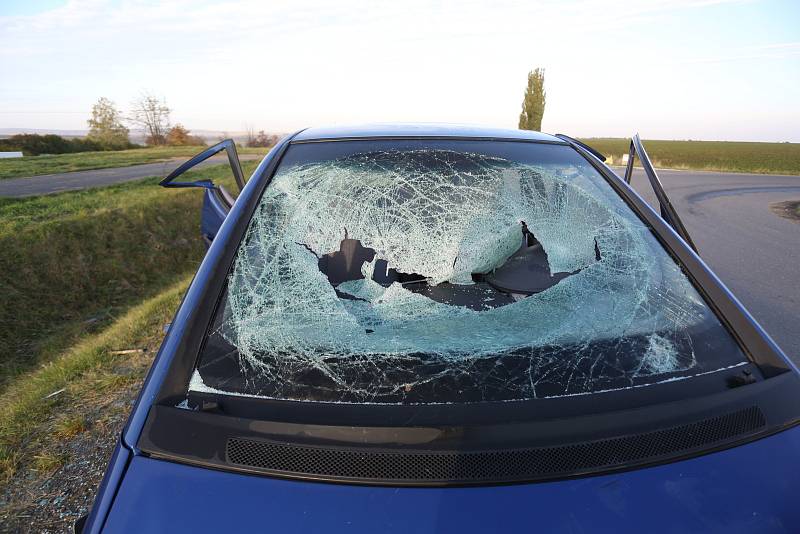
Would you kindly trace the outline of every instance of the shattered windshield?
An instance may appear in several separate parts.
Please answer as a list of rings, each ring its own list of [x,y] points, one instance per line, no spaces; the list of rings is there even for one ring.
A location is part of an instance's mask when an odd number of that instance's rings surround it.
[[[193,391],[300,401],[359,403],[458,403],[523,400],[646,386],[717,371],[745,363],[744,356],[673,259],[591,165],[569,146],[498,141],[376,140],[298,144],[291,147],[259,202],[228,277],[227,286],[189,387]]]

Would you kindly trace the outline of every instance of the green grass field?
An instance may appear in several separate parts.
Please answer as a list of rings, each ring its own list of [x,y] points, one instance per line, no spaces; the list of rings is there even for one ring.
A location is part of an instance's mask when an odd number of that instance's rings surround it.
[[[0,290],[4,303],[0,311],[0,392],[15,377],[52,358],[83,335],[97,331],[131,306],[155,294],[196,268],[204,250],[199,234],[200,191],[190,189],[164,189],[156,186],[157,178],[103,188],[21,199],[0,199]],[[221,165],[195,171],[202,176],[228,185],[232,181],[228,167]],[[252,172],[258,161],[243,163],[246,172]]]
[[[0,159],[0,179],[22,177],[75,171],[129,166],[138,164],[159,162],[178,157],[183,158],[189,157],[203,150],[203,147],[187,146],[185,147],[168,147],[146,148],[117,151],[107,151],[35,156],[20,158]],[[265,148],[241,148],[238,152],[250,154],[266,154],[269,149]]]
[[[724,171],[752,173],[800,175],[800,144],[796,143],[727,142],[707,141],[643,140],[646,149],[655,166],[661,168]],[[628,153],[630,140],[617,138],[587,138],[581,140],[607,156],[611,156],[614,164],[622,164],[622,155]]]

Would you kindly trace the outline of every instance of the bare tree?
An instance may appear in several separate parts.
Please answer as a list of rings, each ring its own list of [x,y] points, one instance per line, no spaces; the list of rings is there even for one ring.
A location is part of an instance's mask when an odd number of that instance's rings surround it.
[[[132,103],[132,114],[129,121],[141,127],[145,133],[145,143],[151,145],[162,145],[166,143],[166,135],[170,127],[170,110],[163,99],[160,99],[148,92],[143,92],[140,97]]]
[[[246,141],[245,146],[251,147],[255,139],[255,131],[251,123],[246,123],[245,125],[246,137]]]

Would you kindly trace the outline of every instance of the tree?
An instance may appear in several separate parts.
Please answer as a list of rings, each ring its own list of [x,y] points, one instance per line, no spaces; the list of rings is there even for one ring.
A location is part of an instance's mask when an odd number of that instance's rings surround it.
[[[116,108],[114,103],[105,97],[101,97],[92,107],[91,118],[86,121],[90,128],[87,139],[97,144],[103,149],[118,150],[130,147],[129,134],[129,130],[122,123],[122,113]]]
[[[522,111],[519,118],[519,129],[541,131],[541,125],[544,113],[546,96],[544,85],[544,69],[537,68],[528,73],[528,80],[523,102],[522,107]]]
[[[255,141],[255,132],[252,124],[245,124],[246,138],[245,146],[251,147]]]
[[[133,123],[138,125],[145,131],[145,143],[149,145],[162,145],[166,143],[166,136],[170,126],[170,114],[171,110],[167,106],[164,100],[160,100],[151,93],[144,93],[132,104],[132,115],[129,120]]]

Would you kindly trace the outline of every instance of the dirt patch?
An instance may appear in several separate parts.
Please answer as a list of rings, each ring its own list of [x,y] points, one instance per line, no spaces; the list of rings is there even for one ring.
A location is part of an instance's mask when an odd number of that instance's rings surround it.
[[[770,204],[770,210],[778,216],[800,223],[800,200],[792,200],[788,201],[778,202]]]

